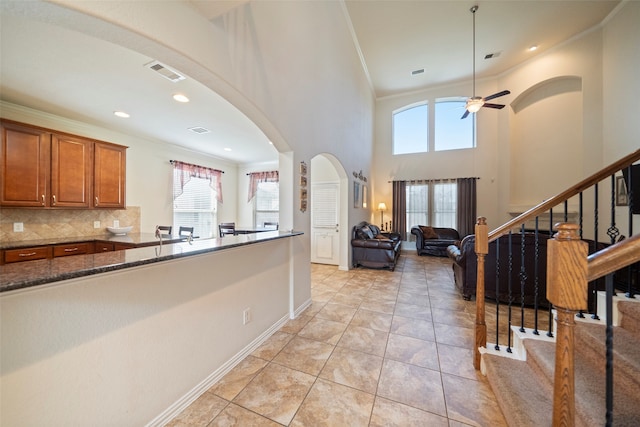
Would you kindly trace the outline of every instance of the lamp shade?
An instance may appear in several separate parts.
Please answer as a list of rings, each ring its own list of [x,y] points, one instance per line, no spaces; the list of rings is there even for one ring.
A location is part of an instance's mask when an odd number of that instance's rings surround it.
[[[378,206],[378,210],[385,211],[387,208],[385,203],[384,202],[380,202]]]

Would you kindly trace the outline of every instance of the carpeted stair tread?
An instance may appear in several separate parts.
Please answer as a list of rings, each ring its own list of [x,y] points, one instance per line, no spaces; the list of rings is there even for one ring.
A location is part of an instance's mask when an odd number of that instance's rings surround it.
[[[613,347],[614,353],[614,381],[623,384],[628,392],[640,396],[640,344],[636,335],[621,327],[615,327],[613,335],[614,339]],[[606,327],[603,325],[587,323],[578,323],[575,330],[576,349],[594,364],[594,368],[604,374],[606,352],[605,341]]]
[[[552,397],[538,376],[526,362],[488,354],[483,354],[483,361],[486,371],[486,375],[505,418],[510,426],[525,427],[551,426],[553,409],[552,404]],[[523,382],[523,378],[528,379]]]
[[[598,425],[604,425],[606,405],[605,387],[606,381],[604,371],[595,368],[590,361],[581,355],[578,349],[575,355],[575,388],[576,392],[575,399],[577,419],[577,425],[593,426]],[[527,363],[533,372],[539,373],[545,380],[544,389],[549,390],[553,388],[553,377],[555,361],[555,343],[536,340],[525,340],[524,345],[527,352]],[[616,382],[614,386],[614,426],[637,426],[640,419],[640,395],[631,392],[622,384]],[[548,396],[553,396],[551,391]]]
[[[621,316],[621,327],[634,334],[640,339],[640,302],[621,301],[617,303],[617,307]]]

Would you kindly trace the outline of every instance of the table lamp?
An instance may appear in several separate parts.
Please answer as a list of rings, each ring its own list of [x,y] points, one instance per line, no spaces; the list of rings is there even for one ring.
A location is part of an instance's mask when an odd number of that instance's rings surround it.
[[[380,202],[378,206],[378,210],[380,210],[381,214],[381,228],[383,228],[383,213],[387,208],[385,203],[384,202]]]

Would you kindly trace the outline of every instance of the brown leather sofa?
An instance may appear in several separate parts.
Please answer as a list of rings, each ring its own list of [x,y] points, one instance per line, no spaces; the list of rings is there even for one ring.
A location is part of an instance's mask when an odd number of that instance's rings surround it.
[[[460,236],[457,230],[450,228],[429,227],[429,226],[416,225],[412,227],[411,231],[416,237],[416,248],[418,255],[430,255],[446,257],[448,246],[458,243],[460,239]]]
[[[512,253],[509,253],[509,236],[504,236],[489,244],[489,252],[485,259],[485,297],[495,299],[497,295],[499,301],[507,303],[511,300],[515,304],[520,305],[522,293],[520,274],[521,274],[522,256],[521,247],[522,235],[518,233],[511,236]],[[538,255],[536,260],[536,242],[534,233],[524,233],[524,271],[525,275],[524,290],[524,304],[532,307],[537,299],[539,305],[548,306],[546,292],[547,242],[550,236],[546,234],[539,233],[537,251]],[[476,294],[477,274],[477,257],[475,251],[475,235],[468,235],[457,245],[452,245],[447,248],[448,257],[453,260],[453,268],[455,283],[466,301]],[[499,248],[499,284],[496,290],[496,261]]]
[[[352,248],[352,263],[354,268],[360,266],[375,268],[388,268],[393,271],[400,253],[401,241],[401,236],[397,233],[384,233],[376,226],[366,222],[362,222],[353,227],[351,244]]]

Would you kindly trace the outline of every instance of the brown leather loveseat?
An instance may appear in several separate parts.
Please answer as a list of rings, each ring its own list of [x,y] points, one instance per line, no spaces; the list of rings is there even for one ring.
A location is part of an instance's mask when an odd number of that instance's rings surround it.
[[[460,239],[458,231],[452,228],[432,227],[428,226],[417,225],[412,227],[411,231],[416,237],[416,248],[418,255],[430,255],[446,257],[448,246],[458,243]]]
[[[354,267],[362,266],[373,268],[388,268],[393,271],[400,253],[401,241],[401,236],[397,233],[384,233],[376,226],[366,222],[362,222],[353,227],[351,244],[352,248],[352,263]]]

